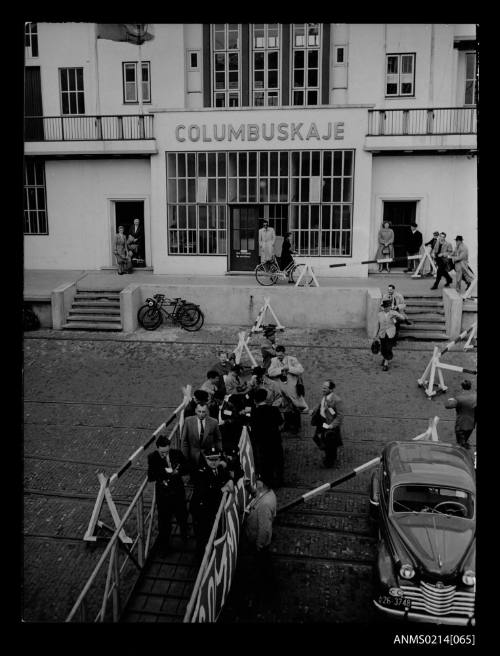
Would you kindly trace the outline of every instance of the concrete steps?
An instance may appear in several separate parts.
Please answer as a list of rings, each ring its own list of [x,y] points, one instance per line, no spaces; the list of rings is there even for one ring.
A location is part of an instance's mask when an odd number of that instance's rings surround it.
[[[68,314],[67,321],[62,327],[66,330],[111,331],[122,331],[120,311],[120,291],[98,290],[77,290],[71,309]]]
[[[413,325],[409,326],[405,324],[400,325],[398,339],[404,340],[405,339],[423,341],[442,341],[447,340],[445,315],[442,297],[429,293],[409,293],[405,295],[406,307],[405,311]]]

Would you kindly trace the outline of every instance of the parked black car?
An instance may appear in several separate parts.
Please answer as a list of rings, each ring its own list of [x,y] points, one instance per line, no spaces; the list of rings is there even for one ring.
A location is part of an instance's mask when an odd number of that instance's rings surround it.
[[[475,523],[476,513],[475,470],[470,456],[462,447],[433,441],[416,442],[390,442],[384,449],[379,467],[372,476],[370,496],[371,511],[378,521],[379,533],[378,556],[376,568],[377,587],[374,602],[377,608],[390,616],[415,621],[455,625],[475,625]]]

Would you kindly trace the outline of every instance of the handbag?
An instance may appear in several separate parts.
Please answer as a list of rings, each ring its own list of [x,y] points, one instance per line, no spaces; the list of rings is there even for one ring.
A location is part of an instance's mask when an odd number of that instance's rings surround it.
[[[377,355],[379,353],[380,349],[380,342],[378,339],[374,339],[371,344],[371,352],[375,355]]]
[[[305,388],[303,382],[302,376],[299,375],[297,380],[296,387],[297,396],[302,397],[305,395]]]
[[[384,246],[382,249],[382,254],[385,255],[390,255],[390,246]]]

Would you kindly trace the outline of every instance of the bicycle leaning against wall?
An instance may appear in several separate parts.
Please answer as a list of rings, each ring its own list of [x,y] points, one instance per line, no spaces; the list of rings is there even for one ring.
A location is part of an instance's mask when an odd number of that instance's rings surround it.
[[[196,331],[200,329],[204,322],[204,317],[203,313],[198,305],[189,302],[179,297],[172,299],[166,298],[164,294],[156,294],[151,298],[147,298],[145,303],[139,309],[137,315],[139,324],[144,328],[151,331],[156,329],[165,320],[171,320],[182,328],[188,331]]]
[[[276,255],[273,255],[272,259],[264,263],[258,264],[255,270],[255,275],[258,283],[264,286],[268,286],[276,284],[278,280],[287,280],[294,283],[298,281],[306,264],[300,263],[297,264],[294,259],[283,269],[281,269]],[[301,277],[300,286],[308,286],[312,284],[313,280],[311,274],[307,273]]]

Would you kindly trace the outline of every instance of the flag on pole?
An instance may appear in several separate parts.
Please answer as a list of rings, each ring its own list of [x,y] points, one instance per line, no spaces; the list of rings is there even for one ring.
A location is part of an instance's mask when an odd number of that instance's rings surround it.
[[[154,38],[150,24],[97,24],[97,38],[123,42],[127,42],[139,45]]]

